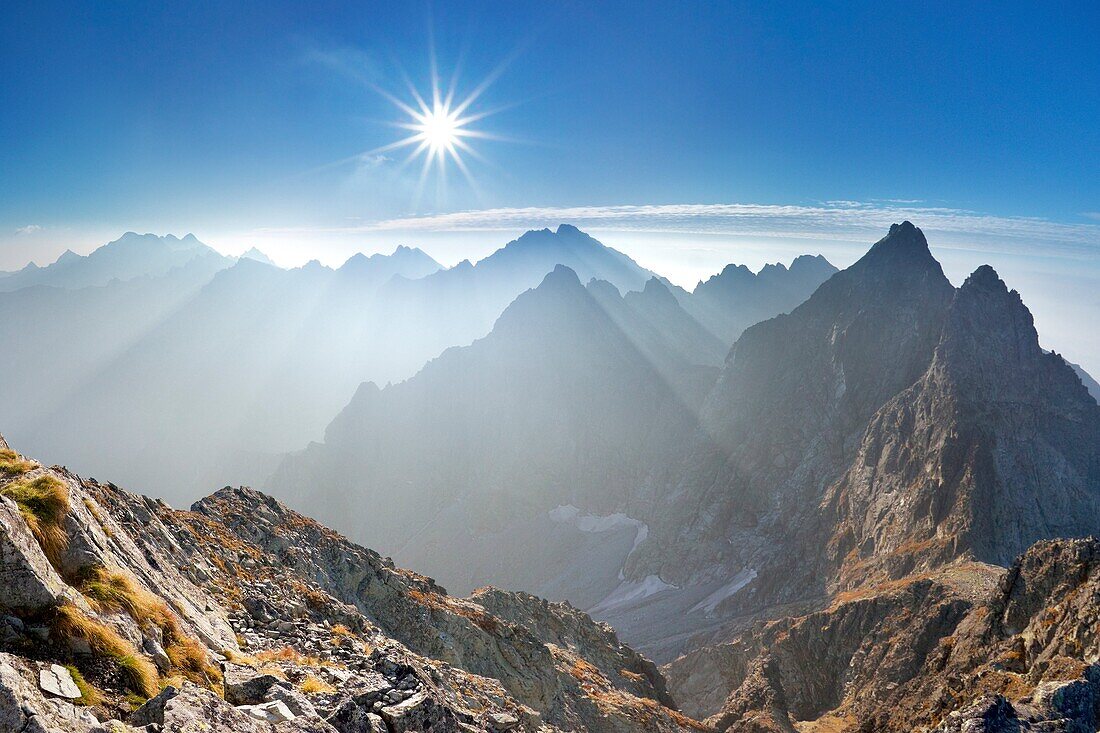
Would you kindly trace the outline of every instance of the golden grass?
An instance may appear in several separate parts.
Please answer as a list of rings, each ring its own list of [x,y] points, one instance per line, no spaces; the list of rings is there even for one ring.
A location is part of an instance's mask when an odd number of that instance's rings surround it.
[[[288,645],[277,649],[259,651],[255,655],[256,659],[262,663],[267,662],[287,662],[302,666],[324,666],[322,660],[316,656],[304,655]]]
[[[187,679],[195,683],[209,688],[216,689],[220,686],[222,679],[220,669],[211,662],[206,648],[196,640],[185,636],[181,636],[166,647],[165,651],[171,663],[173,669]]]
[[[164,602],[138,585],[131,577],[119,571],[111,570],[101,566],[91,566],[84,569],[79,587],[84,596],[90,600],[98,612],[126,612],[138,625],[154,624],[161,626],[166,624],[171,617]]]
[[[226,649],[221,652],[227,659],[231,663],[239,665],[254,667],[260,664],[259,660],[255,657],[250,655],[244,654],[232,649]]]
[[[331,694],[336,692],[336,689],[330,684],[313,675],[307,675],[304,680],[300,683],[299,687],[302,692],[308,694]]]
[[[24,459],[14,451],[10,449],[0,449],[0,473],[9,474],[21,475],[29,471],[34,468],[35,462]]]
[[[216,690],[221,682],[221,673],[217,666],[211,663],[206,649],[201,643],[185,634],[178,621],[163,600],[142,588],[129,576],[119,571],[110,570],[101,566],[92,566],[84,570],[84,578],[80,585],[80,589],[98,611],[119,611],[127,613],[138,625],[144,627],[155,626],[161,630],[165,644],[165,651],[175,672],[194,683]]]
[[[52,563],[57,564],[68,544],[68,539],[63,525],[70,508],[68,487],[64,483],[53,476],[46,474],[29,480],[25,479],[16,480],[0,488],[0,493],[16,502],[25,521],[38,543]]]
[[[685,715],[679,711],[666,707],[656,700],[639,696],[615,687],[599,668],[568,650],[550,644],[548,646],[558,668],[568,672],[579,684],[585,695],[595,703],[603,714],[623,716],[649,727],[668,727],[662,720],[671,721],[680,727],[703,731],[711,731],[706,725]]]
[[[87,616],[75,606],[67,604],[55,608],[52,629],[63,642],[78,639],[84,640],[95,654],[111,658],[127,680],[126,685],[133,692],[149,697],[155,695],[159,689],[157,671],[151,662],[140,655],[134,647],[109,627]]]
[[[78,699],[74,700],[74,704],[86,706],[95,706],[103,703],[103,695],[93,686],[87,682],[79,670],[74,665],[64,665],[69,672],[81,695]]]

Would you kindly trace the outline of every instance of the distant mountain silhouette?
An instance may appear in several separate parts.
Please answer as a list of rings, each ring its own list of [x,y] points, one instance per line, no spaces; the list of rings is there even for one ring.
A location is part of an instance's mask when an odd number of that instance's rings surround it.
[[[19,442],[43,456],[62,456],[84,471],[118,477],[132,485],[151,487],[174,499],[188,499],[219,481],[260,481],[269,473],[274,456],[316,439],[365,378],[382,383],[406,378],[444,349],[483,337],[506,306],[520,293],[537,284],[559,262],[598,278],[641,290],[653,274],[572,227],[531,232],[477,263],[444,270],[421,250],[402,246],[389,255],[355,256],[335,270],[315,262],[286,271],[247,256],[188,291],[165,282],[163,295],[113,282],[98,296],[76,290],[37,300],[25,287],[1,302],[13,343],[40,343],[20,330],[38,323],[34,303],[43,302],[59,313],[86,301],[115,302],[118,314],[103,313],[86,335],[103,335],[103,342],[90,347],[89,358],[62,360],[60,390],[35,377],[29,359],[13,363],[0,393],[10,391],[21,405],[42,404],[8,429]],[[83,343],[84,335],[67,333],[80,319],[66,316],[45,329],[56,343]],[[177,448],[185,444],[204,457],[198,462]],[[710,345],[709,363],[720,352]],[[130,300],[112,300],[127,291]]]
[[[1080,365],[1070,362],[1068,362],[1094,399],[1100,402],[1100,383],[1087,372]]]
[[[255,247],[252,247],[240,256],[242,258],[254,260],[261,263],[271,265],[275,265],[275,263],[264,253]]]
[[[584,288],[574,271],[560,266],[505,310],[488,336],[462,349],[450,349],[406,382],[381,389],[366,383],[326,431],[325,441],[287,458],[271,482],[273,492],[300,503],[352,535],[365,537],[402,560],[434,573],[461,592],[492,582],[594,605],[617,588],[623,563],[644,527],[621,512],[646,513],[654,498],[645,491],[672,468],[671,460],[696,431],[699,408],[728,352],[728,345],[688,313],[694,297],[650,276],[640,289],[622,294],[612,282],[593,278]],[[769,316],[811,279],[803,273],[814,271],[824,278],[832,267],[818,257],[794,269],[805,279],[791,287],[786,268],[771,266],[752,289],[758,301],[714,298],[711,312],[730,322],[740,322],[739,307]],[[581,507],[586,514],[623,516],[621,520],[594,519],[615,528],[611,534],[583,532],[589,521],[555,520],[557,507]],[[550,245],[557,237],[547,230],[526,235],[493,256],[500,263],[510,248]],[[501,563],[500,557],[512,557],[526,541],[539,543],[538,561]],[[474,280],[477,268],[456,268],[455,281]],[[580,245],[590,249],[593,241],[583,236]],[[561,227],[568,237],[578,237],[574,229]],[[443,272],[421,282],[445,280]]]
[[[708,287],[686,295],[656,280],[624,296],[606,281],[586,286],[562,268],[506,309],[489,336],[465,348],[449,350],[409,381],[383,389],[366,384],[327,430],[325,440],[285,459],[272,488],[293,503],[292,491],[312,487],[301,501],[346,532],[368,534],[377,545],[463,591],[484,583],[503,583],[576,602],[621,627],[628,638],[667,660],[693,635],[741,614],[770,613],[786,604],[813,604],[846,592],[963,562],[1006,563],[1038,539],[1100,533],[1100,409],[1067,363],[1040,350],[1029,312],[989,267],[980,268],[958,290],[949,283],[920,230],[907,222],[896,225],[854,265],[827,278],[800,306],[746,328],[723,361],[720,339],[691,316],[693,306],[741,284],[786,277],[778,267],[756,276],[731,267]],[[805,259],[785,272],[828,269],[818,261]]]
[[[688,298],[686,292],[681,291],[681,301],[686,309],[724,343],[732,344],[745,328],[780,313],[788,312],[808,298],[818,286],[838,271],[822,256],[803,255],[796,258],[788,268],[781,264],[769,264],[755,274],[743,265],[729,265],[720,273],[698,284]]]
[[[34,285],[44,285],[72,289],[106,284],[113,280],[124,281],[143,276],[158,276],[167,274],[172,269],[186,264],[197,257],[219,257],[227,267],[233,261],[220,255],[190,234],[181,239],[171,235],[161,237],[151,234],[141,235],[128,231],[120,238],[96,249],[87,256],[78,255],[68,250],[53,263],[45,267],[30,266],[0,278],[0,291],[12,291]]]

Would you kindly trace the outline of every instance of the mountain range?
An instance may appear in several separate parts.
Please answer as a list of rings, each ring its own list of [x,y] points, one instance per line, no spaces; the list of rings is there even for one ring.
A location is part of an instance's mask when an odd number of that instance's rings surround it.
[[[442,269],[418,249],[284,271],[253,255],[228,263],[200,253],[168,270],[84,287],[39,284],[0,294],[0,315],[12,343],[9,374],[33,384],[36,367],[65,391],[0,395],[19,408],[20,433],[158,485],[194,486],[199,472],[274,473],[260,484],[275,497],[229,485],[184,512],[59,467],[47,468],[0,444],[0,638],[0,722],[16,730],[185,730],[214,719],[216,731],[593,730],[1073,732],[1100,728],[1100,544],[1100,409],[1085,372],[1044,348],[1022,297],[985,264],[955,287],[945,276],[920,228],[903,221],[843,271],[814,256],[753,273],[732,265],[688,293],[571,227],[528,233],[480,262]],[[324,422],[324,442],[310,442],[303,425]],[[120,318],[111,311],[136,301],[148,307]],[[246,467],[238,454],[253,449],[263,457]]]
[[[41,271],[58,271],[35,285],[0,294],[0,328],[10,348],[0,367],[0,398],[10,405],[8,432],[32,453],[64,460],[88,473],[115,476],[129,485],[154,487],[161,496],[184,501],[226,481],[263,484],[283,455],[321,437],[326,424],[347,404],[364,380],[382,384],[405,379],[448,347],[466,345],[486,335],[508,304],[561,263],[588,280],[596,277],[622,292],[643,291],[653,274],[573,227],[564,225],[555,230],[531,231],[482,260],[445,269],[421,250],[402,246],[389,255],[356,255],[334,270],[315,262],[285,271],[254,251],[234,260],[220,256],[190,236],[179,239],[128,234],[85,257],[71,256]],[[680,311],[681,328],[664,323],[664,334],[676,334],[681,355],[702,364],[718,365],[729,345]],[[633,318],[637,338],[650,338],[635,311],[621,309],[616,318]],[[77,351],[76,358],[44,357],[60,344]],[[69,288],[72,272],[95,285]],[[653,358],[663,359],[664,347],[642,345]],[[798,304],[798,292],[788,295],[787,308]]]
[[[590,302],[610,290],[560,268],[508,308],[488,338],[446,353],[405,383],[381,389],[366,384],[329,428],[324,442],[286,459],[270,488],[292,502],[293,487],[310,486],[303,505],[348,531],[358,533],[463,592],[493,582],[568,600],[613,623],[624,637],[661,661],[673,660],[669,679],[688,712],[734,730],[747,730],[743,697],[766,682],[776,700],[812,682],[805,670],[768,668],[774,655],[752,623],[780,617],[773,635],[804,619],[827,625],[856,600],[886,613],[918,613],[900,602],[927,602],[926,591],[954,611],[953,624],[993,602],[1002,574],[1035,543],[1054,538],[1085,538],[1100,531],[1100,409],[1072,365],[1041,347],[1027,306],[987,265],[976,270],[958,289],[947,280],[920,230],[908,222],[895,226],[855,264],[829,278],[798,307],[745,329],[720,368],[680,359],[669,338],[640,339]],[[927,638],[906,659],[908,677],[883,677],[852,638],[831,654],[816,636],[790,654],[825,654],[817,675],[861,674],[875,686],[913,680],[935,649]],[[777,731],[818,715],[870,714],[858,690],[838,680],[828,694],[774,713]],[[642,292],[665,309],[648,324],[675,323],[683,307],[655,280]],[[951,636],[951,623],[933,631],[919,625],[894,628],[898,640],[920,632]],[[728,649],[757,650],[726,670]],[[695,677],[705,673],[709,690],[701,696]],[[958,674],[977,674],[973,659]]]

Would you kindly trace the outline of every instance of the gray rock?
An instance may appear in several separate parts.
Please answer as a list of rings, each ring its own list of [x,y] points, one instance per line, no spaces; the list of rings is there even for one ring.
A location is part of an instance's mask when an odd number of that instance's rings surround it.
[[[81,693],[70,673],[65,667],[53,664],[40,670],[39,675],[39,685],[41,689],[53,695],[68,699],[76,699],[81,697]]]
[[[265,701],[265,696],[270,688],[281,680],[271,674],[262,674],[249,667],[228,663],[222,665],[224,681],[225,699],[234,706],[259,704]]]
[[[28,528],[15,503],[6,497],[0,497],[0,607],[33,612],[52,607],[64,600],[70,600],[87,609],[87,604],[68,588],[49,562]]]
[[[450,710],[440,705],[425,692],[420,692],[398,704],[382,708],[381,713],[392,733],[403,733],[407,731],[420,731],[453,730],[457,727],[455,717]]]
[[[514,716],[504,713],[490,713],[488,716],[488,721],[493,731],[501,732],[510,730],[519,724],[519,720]]]
[[[279,682],[272,686],[265,695],[265,702],[279,701],[285,704],[296,717],[312,717],[317,715],[317,711],[304,694],[283,682]]]
[[[158,725],[164,731],[176,733],[199,733],[205,731],[216,731],[220,733],[269,733],[271,726],[229,705],[212,692],[191,683],[185,683],[180,689],[169,686],[133,713],[129,722],[135,726]]]
[[[346,699],[327,720],[340,733],[390,733],[385,721],[377,714],[358,704],[352,699]]]
[[[86,709],[57,698],[46,698],[39,689],[36,668],[18,657],[0,652],[0,731],[17,731],[21,733],[90,733],[99,722]]]
[[[276,723],[293,720],[297,717],[286,704],[278,700],[254,705],[247,705],[237,706],[236,709],[246,713],[256,719],[270,723]]]
[[[171,668],[171,662],[162,646],[153,638],[146,636],[143,640],[142,648],[151,657],[159,672],[163,674],[167,674]]]

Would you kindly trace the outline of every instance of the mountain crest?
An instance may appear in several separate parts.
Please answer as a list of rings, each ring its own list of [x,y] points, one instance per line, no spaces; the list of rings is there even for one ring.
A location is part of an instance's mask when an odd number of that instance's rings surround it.
[[[868,252],[857,264],[871,265],[922,263],[940,268],[939,264],[932,255],[923,232],[909,221],[892,225],[887,236],[875,243]]]

